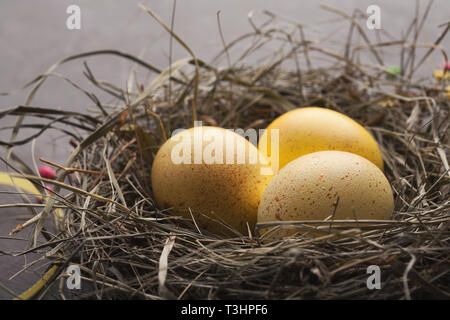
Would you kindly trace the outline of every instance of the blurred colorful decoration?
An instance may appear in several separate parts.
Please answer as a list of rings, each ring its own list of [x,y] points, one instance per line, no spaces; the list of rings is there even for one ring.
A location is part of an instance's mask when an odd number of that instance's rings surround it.
[[[46,184],[45,187],[45,193],[50,196],[52,191],[53,191],[53,186],[48,184]],[[39,196],[38,198],[37,196],[38,203],[44,203],[43,198]]]
[[[381,105],[379,106],[386,107],[391,107],[395,106],[395,101],[392,99],[388,99],[384,100],[379,103]]]
[[[44,178],[50,179],[54,179],[56,175],[54,169],[49,166],[44,165],[40,167],[39,166],[38,172],[39,170],[39,175]]]
[[[10,187],[14,187],[20,189],[24,194],[34,196],[37,200],[38,203],[44,203],[45,197],[31,181],[25,178],[20,177],[20,175],[12,175],[6,172],[0,172],[0,185],[5,185]],[[54,211],[58,217],[62,222],[63,214],[61,209],[57,208]],[[51,194],[50,190],[53,191],[53,186],[47,184],[45,192],[48,196]]]
[[[387,71],[387,77],[392,79],[399,75],[400,75],[401,71],[399,67],[394,65],[392,66],[390,66]]]
[[[447,62],[444,62],[441,68],[435,70],[434,73],[434,77],[438,80],[449,80],[450,78],[450,63],[449,61],[445,61]]]
[[[4,185],[20,189],[25,194],[34,196],[39,203],[43,203],[43,199],[42,195],[34,184],[29,179],[21,178],[19,174],[15,176],[5,172],[0,172],[0,185]],[[13,299],[15,300],[29,300],[38,293],[46,286],[48,282],[56,273],[61,266],[55,264],[45,272],[43,276],[32,286],[27,290],[18,296]],[[55,208],[53,211],[61,224],[64,217],[64,213],[61,208]],[[42,177],[46,174],[52,173],[46,169],[41,170],[42,166],[39,171],[39,173]],[[49,190],[53,190],[52,185],[45,185],[47,195],[50,195]],[[20,223],[14,230],[16,232],[21,230],[25,227]],[[54,172],[53,169],[49,167]]]
[[[26,194],[31,195],[39,199],[43,199],[41,198],[41,194],[39,191],[32,182],[26,179],[11,176],[9,173],[5,172],[0,172],[0,184],[12,187],[16,187],[23,191]]]
[[[434,77],[438,80],[449,80],[450,78],[450,71],[447,71],[446,69],[445,73],[443,69],[438,69],[434,71]]]

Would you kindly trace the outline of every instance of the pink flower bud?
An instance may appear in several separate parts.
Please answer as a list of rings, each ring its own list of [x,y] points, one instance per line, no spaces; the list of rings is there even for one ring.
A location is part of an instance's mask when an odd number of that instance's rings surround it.
[[[55,177],[55,172],[50,166],[46,166],[44,165],[39,168],[39,175],[44,178],[50,179],[54,179]]]
[[[47,189],[46,192],[48,195],[51,195],[51,191],[55,190],[54,189],[52,185],[50,185],[46,184],[45,187]]]
[[[450,61],[448,61],[443,64],[443,68],[444,72],[449,71],[450,71]]]

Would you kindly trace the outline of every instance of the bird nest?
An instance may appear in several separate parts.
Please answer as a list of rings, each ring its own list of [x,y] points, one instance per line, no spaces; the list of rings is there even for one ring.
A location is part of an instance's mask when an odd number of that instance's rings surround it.
[[[46,241],[33,241],[27,252],[43,252],[50,262],[48,271],[32,291],[20,298],[42,298],[49,289],[58,287],[67,277],[66,271],[69,265],[79,265],[83,287],[81,291],[62,289],[57,292],[61,298],[100,299],[401,299],[449,298],[449,208],[450,178],[448,158],[450,94],[446,89],[449,80],[444,77],[417,80],[414,73],[433,53],[446,52],[439,46],[450,25],[441,26],[443,32],[421,57],[416,54],[417,40],[421,19],[415,19],[402,40],[371,42],[357,19],[335,9],[328,8],[349,21],[348,40],[339,50],[331,50],[318,41],[305,38],[302,25],[263,11],[264,23],[258,24],[250,19],[253,30],[227,44],[222,36],[224,47],[214,61],[224,57],[227,67],[218,68],[197,58],[187,45],[149,9],[143,8],[165,28],[171,37],[186,49],[188,57],[172,63],[167,69],[161,70],[134,56],[114,50],[87,52],[64,59],[27,85],[31,90],[24,105],[3,110],[0,114],[18,117],[10,140],[1,142],[9,151],[7,161],[12,173],[33,182],[43,194],[49,193],[36,216],[15,228],[14,234],[31,227],[33,240],[44,234]],[[225,238],[198,229],[193,221],[172,214],[170,209],[162,209],[154,200],[151,182],[152,161],[159,148],[175,129],[192,127],[195,120],[225,128],[263,129],[275,118],[287,111],[307,106],[316,106],[336,110],[356,120],[372,133],[381,149],[385,163],[385,174],[394,192],[395,210],[390,220],[362,226],[350,221],[347,229],[333,229],[321,237],[300,236],[269,243],[260,243],[258,230]],[[139,83],[133,75],[125,88],[97,79],[86,62],[83,72],[92,86],[111,97],[102,101],[95,95],[64,78],[93,100],[89,112],[83,113],[33,106],[33,96],[59,65],[100,55],[115,56],[132,61],[136,68],[156,74],[149,84]],[[73,152],[64,164],[53,163],[50,159],[40,159],[58,170],[55,180],[38,177],[14,151],[16,147],[32,141],[49,129],[58,129],[72,142]],[[386,67],[380,49],[388,46],[401,48],[401,60],[398,70]],[[25,119],[38,117],[44,123],[37,133],[19,141],[16,134],[27,127]],[[367,284],[371,264],[380,267],[381,290],[369,290]],[[229,53],[235,47],[245,48],[235,61],[231,61]],[[245,59],[262,52],[259,63],[247,64]],[[377,63],[362,63],[359,54],[362,50],[371,59]],[[298,226],[308,228],[308,221],[297,221]],[[269,53],[261,47],[277,44]],[[54,232],[47,227],[49,221],[54,222]],[[363,40],[362,44],[355,40],[357,34]]]

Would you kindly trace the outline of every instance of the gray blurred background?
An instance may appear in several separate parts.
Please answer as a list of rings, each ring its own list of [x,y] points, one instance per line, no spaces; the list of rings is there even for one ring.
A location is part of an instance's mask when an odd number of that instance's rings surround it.
[[[115,49],[135,55],[162,69],[167,68],[169,61],[169,35],[153,18],[139,8],[136,1],[86,0],[41,0],[37,1],[23,0],[8,1],[2,0],[0,4],[0,92],[9,92],[18,89],[38,75],[45,72],[52,64],[68,56],[82,52],[104,49]],[[411,0],[341,0],[303,1],[281,0],[272,1],[244,0],[213,1],[209,0],[178,0],[176,6],[174,30],[191,48],[197,57],[208,62],[223,48],[217,25],[217,13],[219,9],[224,39],[228,42],[245,33],[252,31],[247,16],[251,10],[266,9],[304,25],[306,37],[310,39],[324,38],[342,54],[344,49],[337,44],[345,42],[349,27],[349,22],[336,15],[320,8],[320,3],[341,9],[351,15],[356,8],[365,13],[368,5],[375,4],[381,8],[381,19],[384,41],[392,37],[398,39],[405,33],[415,14],[416,2]],[[133,67],[132,62],[112,56],[101,56],[73,61],[55,70],[89,91],[89,84],[83,76],[83,61],[87,62],[98,79],[106,79],[123,88]],[[58,108],[82,112],[93,104],[90,100],[61,79],[52,78],[47,81],[37,95],[32,105]],[[0,251],[0,297],[6,299],[12,297],[13,292],[19,293],[32,284],[47,265],[46,261],[10,281],[11,276],[36,257],[13,257],[2,255]],[[19,233],[14,240],[7,239],[8,233],[29,214],[26,210],[0,209],[0,250],[6,251],[23,250],[26,246],[27,232]],[[36,141],[35,160],[41,156],[62,164],[72,149],[58,132],[50,131]],[[419,41],[432,43],[445,28],[437,26],[450,20],[450,2],[446,0],[435,0],[429,14]],[[173,2],[164,0],[141,1],[170,25]],[[73,3],[81,8],[81,30],[67,30],[66,25],[66,8]],[[0,96],[0,109],[23,104],[29,89],[12,95]],[[418,73],[426,76],[443,62],[441,54],[434,54]],[[399,51],[383,49],[383,58],[387,64],[399,64]],[[32,165],[30,144],[15,150],[27,163]],[[187,52],[174,41],[172,61],[189,56]],[[19,197],[0,193],[0,204],[20,202]],[[0,129],[13,125],[13,117],[0,118]],[[0,139],[8,140],[11,133],[7,130],[0,130]],[[421,16],[428,2],[420,0]],[[376,40],[375,32],[365,30],[372,40]],[[226,66],[226,59],[217,61],[216,66]],[[447,38],[442,46],[448,51],[450,45]],[[369,54],[366,63],[377,63]],[[5,151],[0,148],[0,156],[5,158]],[[54,290],[46,297],[55,298]],[[238,56],[231,51],[231,61]],[[254,19],[258,22],[258,10]],[[1,187],[0,191],[12,189]],[[256,59],[247,62],[257,63]],[[139,79],[145,83],[145,78]]]

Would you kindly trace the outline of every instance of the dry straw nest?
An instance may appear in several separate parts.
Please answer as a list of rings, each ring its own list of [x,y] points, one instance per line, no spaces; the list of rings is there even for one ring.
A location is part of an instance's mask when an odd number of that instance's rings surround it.
[[[338,51],[324,47],[321,42],[304,38],[302,25],[263,11],[264,22],[258,25],[250,18],[253,30],[226,45],[216,58],[225,57],[228,67],[221,69],[197,59],[187,45],[149,9],[143,8],[165,28],[169,34],[187,50],[189,57],[175,62],[163,71],[131,55],[112,50],[90,52],[65,59],[28,85],[32,89],[25,104],[0,112],[17,117],[16,131],[23,130],[25,118],[37,117],[46,122],[37,133],[24,140],[13,138],[2,142],[9,150],[7,163],[40,186],[44,183],[53,184],[54,188],[44,207],[36,207],[37,216],[16,229],[34,228],[33,235],[44,234],[46,243],[35,243],[28,251],[45,252],[53,267],[36,292],[23,297],[43,297],[48,287],[58,287],[64,280],[64,272],[69,264],[81,265],[82,282],[89,285],[79,294],[62,290],[61,297],[108,299],[115,298],[148,299],[398,299],[449,298],[449,220],[449,99],[445,79],[415,80],[414,73],[432,54],[445,52],[440,45],[450,28],[450,24],[441,26],[442,33],[434,43],[425,45],[416,42],[426,15],[415,18],[403,39],[370,43],[356,15],[350,16],[336,9],[328,8],[349,21],[348,40]],[[385,173],[393,188],[395,199],[395,211],[391,220],[362,226],[356,220],[352,231],[336,239],[330,234],[320,238],[299,237],[269,244],[260,244],[257,232],[221,238],[197,229],[193,223],[170,214],[170,210],[162,210],[153,199],[150,175],[152,160],[159,147],[175,129],[192,127],[194,119],[226,128],[265,128],[274,118],[291,109],[304,106],[319,106],[339,111],[362,123],[377,140],[385,160]],[[92,86],[110,95],[117,103],[107,104],[85,89],[81,90],[92,99],[95,110],[88,113],[70,112],[32,106],[33,95],[60,64],[96,55],[115,55],[133,61],[138,68],[158,74],[149,85],[140,84],[132,75],[127,89],[96,79],[86,63],[84,71]],[[66,164],[60,164],[56,181],[36,177],[14,152],[16,146],[31,141],[49,128],[58,129],[71,139],[74,149]],[[379,50],[387,46],[401,48],[400,73],[390,75]],[[368,265],[377,265],[381,268],[382,290],[368,290],[366,285]],[[245,65],[246,58],[261,51],[263,56],[256,66]],[[244,48],[236,61],[230,61],[229,51],[236,47]],[[378,63],[361,63],[360,55],[363,51]],[[56,207],[62,208],[65,216],[62,220],[52,218]],[[315,57],[328,58],[326,67],[315,66]],[[44,222],[55,221],[56,231],[51,233]],[[269,52],[262,50],[269,44],[278,44],[277,48]],[[415,49],[426,46],[425,54],[418,56]],[[362,44],[354,41],[356,35],[362,39]]]

